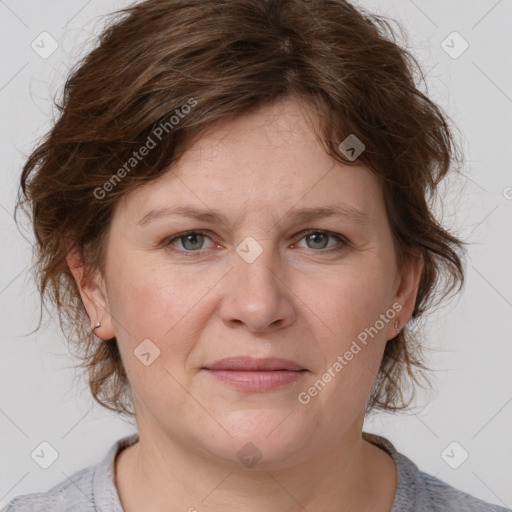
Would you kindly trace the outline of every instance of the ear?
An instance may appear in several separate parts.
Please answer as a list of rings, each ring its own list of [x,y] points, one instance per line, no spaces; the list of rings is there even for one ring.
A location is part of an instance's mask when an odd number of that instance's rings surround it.
[[[95,335],[105,340],[113,338],[115,335],[110,314],[110,308],[104,280],[99,269],[93,271],[87,276],[85,272],[84,260],[82,252],[77,248],[73,248],[68,254],[66,258],[68,266],[74,277],[76,282],[84,305],[91,322],[91,331],[97,323],[101,322],[100,326],[93,331]]]
[[[411,317],[413,312],[424,265],[424,261],[423,256],[419,248],[415,247],[410,249],[410,253],[406,254],[404,267],[398,272],[395,282],[396,291],[391,303],[392,309],[396,311],[396,315],[392,321],[388,323],[387,336],[388,340],[394,338],[397,334],[395,327],[395,319],[398,323],[398,327],[401,331]]]

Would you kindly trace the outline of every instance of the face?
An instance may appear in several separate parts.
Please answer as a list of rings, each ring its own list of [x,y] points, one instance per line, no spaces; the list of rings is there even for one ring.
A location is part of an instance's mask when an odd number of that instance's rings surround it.
[[[234,120],[222,122],[203,134],[172,169],[158,179],[124,196],[115,209],[107,242],[105,273],[82,295],[93,323],[103,322],[96,334],[105,339],[116,336],[134,396],[139,433],[177,445],[196,454],[225,461],[237,461],[247,451],[257,451],[269,467],[285,466],[327,450],[340,438],[360,435],[366,404],[376,378],[387,340],[395,336],[395,319],[401,328],[412,314],[421,267],[415,260],[399,275],[380,183],[368,168],[342,165],[324,152],[303,112],[306,107],[290,99]],[[245,356],[253,358],[281,358],[293,362],[302,371],[224,371],[208,369],[224,358]],[[321,216],[312,209],[334,209],[334,214]],[[204,213],[202,217],[187,215],[186,209]]]

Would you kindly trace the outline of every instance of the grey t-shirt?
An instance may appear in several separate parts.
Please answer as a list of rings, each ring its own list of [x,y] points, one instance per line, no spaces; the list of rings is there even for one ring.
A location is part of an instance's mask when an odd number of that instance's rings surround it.
[[[123,512],[114,479],[114,462],[116,454],[124,448],[138,441],[138,434],[136,433],[119,440],[113,444],[101,462],[83,469],[75,473],[69,478],[45,492],[33,493],[18,496],[9,502],[3,512]],[[458,490],[435,477],[420,471],[411,460],[396,450],[392,443],[385,438],[374,434],[362,433],[365,439],[386,450],[394,459],[397,469],[397,488],[391,512],[511,512],[509,509],[487,503]]]

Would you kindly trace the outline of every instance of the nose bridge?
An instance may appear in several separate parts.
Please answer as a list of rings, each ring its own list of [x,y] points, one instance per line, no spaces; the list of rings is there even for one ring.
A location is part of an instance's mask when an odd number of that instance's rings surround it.
[[[250,236],[244,239],[236,248],[233,265],[231,292],[222,309],[223,320],[233,323],[244,323],[250,329],[254,331],[261,331],[271,326],[282,325],[289,322],[293,316],[293,308],[282,281],[281,272],[282,267],[279,260],[278,251],[274,250],[272,238],[269,236],[258,238]]]
[[[280,267],[275,249],[271,246],[273,242],[270,236],[260,237],[256,238],[252,236],[247,236],[236,248],[235,269],[235,273],[237,281],[240,286],[249,286],[253,294],[276,292],[275,288],[280,288],[277,275]]]

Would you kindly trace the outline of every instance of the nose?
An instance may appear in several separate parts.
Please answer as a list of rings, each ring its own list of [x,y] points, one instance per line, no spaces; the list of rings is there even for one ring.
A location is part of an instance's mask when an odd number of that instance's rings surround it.
[[[222,321],[230,328],[244,326],[252,332],[264,332],[283,328],[293,323],[295,318],[294,295],[289,283],[286,282],[286,270],[279,260],[279,256],[266,245],[259,241],[262,251],[260,255],[252,262],[235,253],[233,257],[233,267],[227,277],[228,281],[225,285],[225,290],[220,311]]]

